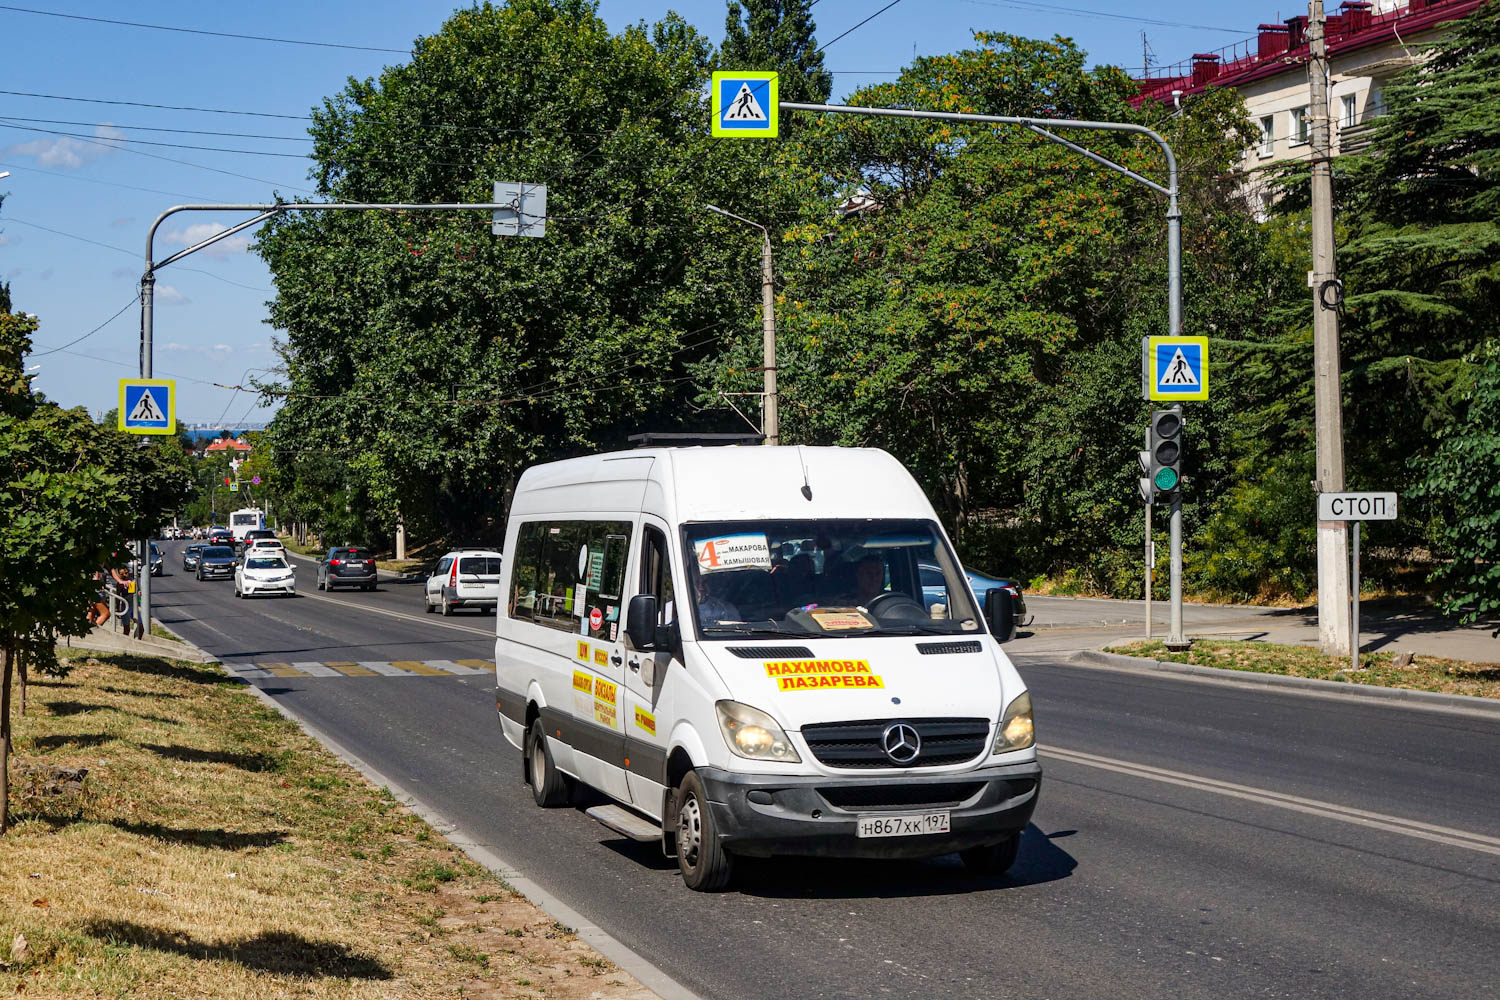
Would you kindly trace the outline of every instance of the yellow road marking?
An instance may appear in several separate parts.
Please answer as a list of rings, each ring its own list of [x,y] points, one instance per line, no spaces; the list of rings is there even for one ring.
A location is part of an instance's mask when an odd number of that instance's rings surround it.
[[[309,676],[302,671],[294,668],[290,664],[282,662],[268,662],[256,665],[266,670],[272,675],[279,677],[304,677]]]
[[[457,665],[478,669],[483,669],[490,670],[494,669],[495,665],[494,661],[479,659],[464,659],[454,661]]]
[[[347,676],[375,676],[375,672],[352,661],[329,661],[323,664]]]
[[[427,676],[451,676],[445,671],[432,667],[421,661],[392,661],[390,666],[415,674]]]

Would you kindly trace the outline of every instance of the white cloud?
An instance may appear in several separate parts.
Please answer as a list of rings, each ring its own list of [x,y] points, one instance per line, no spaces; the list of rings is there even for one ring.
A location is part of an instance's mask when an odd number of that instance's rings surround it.
[[[234,349],[229,345],[221,343],[215,345],[213,349],[215,352],[232,353]]]
[[[126,138],[123,133],[105,123],[95,127],[96,142],[65,136],[58,136],[36,139],[6,147],[2,152],[5,156],[26,155],[34,158],[39,167],[61,167],[67,169],[77,169],[112,152],[116,148],[115,141]]]
[[[168,244],[186,246],[194,245],[218,233],[225,232],[229,227],[217,222],[207,222],[192,225],[180,230],[170,231],[163,237]],[[234,254],[247,252],[251,238],[246,235],[236,235],[224,239],[200,251],[211,256],[225,257]]]
[[[14,241],[2,234],[0,234],[0,247],[2,247],[13,243]]]
[[[174,286],[162,284],[155,287],[154,294],[154,300],[163,304],[187,304],[190,300]]]

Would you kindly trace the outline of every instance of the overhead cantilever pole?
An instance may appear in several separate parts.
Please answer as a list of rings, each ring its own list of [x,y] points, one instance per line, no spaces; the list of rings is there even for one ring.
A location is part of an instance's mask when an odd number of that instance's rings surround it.
[[[511,203],[278,203],[264,204],[188,204],[175,206],[161,213],[149,227],[146,245],[145,266],[141,282],[141,319],[139,361],[140,378],[152,378],[153,360],[153,317],[155,272],[167,265],[284,212],[303,211],[391,211],[408,212],[462,210],[519,210],[519,204]],[[154,262],[154,239],[158,229],[167,218],[178,212],[209,211],[217,212],[246,211],[259,213],[254,217],[213,235],[158,262]],[[140,593],[140,620],[149,633],[151,614],[149,538],[139,541],[141,557],[138,588]]]

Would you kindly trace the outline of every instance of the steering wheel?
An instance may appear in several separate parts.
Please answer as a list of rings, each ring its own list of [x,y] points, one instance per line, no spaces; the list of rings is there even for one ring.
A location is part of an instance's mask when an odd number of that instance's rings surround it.
[[[927,608],[905,593],[898,591],[890,591],[878,595],[865,606],[872,616],[880,620],[904,621],[925,620],[928,616]]]

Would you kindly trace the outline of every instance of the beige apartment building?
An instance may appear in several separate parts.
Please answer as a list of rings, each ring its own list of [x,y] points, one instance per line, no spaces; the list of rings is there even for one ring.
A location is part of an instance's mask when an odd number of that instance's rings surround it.
[[[1308,155],[1309,118],[1307,17],[1304,13],[1280,23],[1260,24],[1257,36],[1213,52],[1196,53],[1186,62],[1157,70],[1141,81],[1141,100],[1169,104],[1211,86],[1236,88],[1260,132],[1260,140],[1245,152],[1241,165],[1246,177],[1245,197],[1260,210],[1269,206],[1273,196],[1256,178],[1264,167]],[[1389,79],[1421,58],[1422,47],[1442,37],[1446,24],[1475,10],[1486,0],[1347,0],[1325,18],[1330,70],[1329,96],[1335,154],[1358,151],[1368,140],[1367,123],[1384,111],[1383,89]]]

